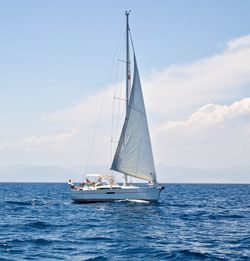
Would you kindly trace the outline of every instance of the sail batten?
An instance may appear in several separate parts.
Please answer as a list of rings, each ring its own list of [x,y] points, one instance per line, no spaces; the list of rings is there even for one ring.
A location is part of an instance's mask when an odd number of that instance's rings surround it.
[[[133,82],[129,100],[128,105],[127,113],[120,137],[116,151],[111,168],[116,171],[141,179],[151,181],[155,183],[156,181],[155,169],[152,150],[145,108],[137,64],[135,54],[134,57],[134,69]]]

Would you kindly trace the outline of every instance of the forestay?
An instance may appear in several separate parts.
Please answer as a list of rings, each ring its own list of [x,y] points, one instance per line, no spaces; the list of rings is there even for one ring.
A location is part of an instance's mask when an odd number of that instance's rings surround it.
[[[146,114],[141,86],[137,64],[136,59],[134,54],[134,74],[133,81],[128,107],[127,113],[118,144],[111,168],[116,171],[141,179],[151,181],[156,184],[156,178],[155,169],[152,150]]]

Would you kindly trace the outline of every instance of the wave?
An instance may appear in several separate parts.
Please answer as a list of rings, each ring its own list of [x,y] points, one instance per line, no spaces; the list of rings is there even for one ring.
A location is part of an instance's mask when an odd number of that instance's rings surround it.
[[[5,201],[6,204],[15,205],[19,205],[23,206],[24,204],[24,206],[28,205],[32,205],[30,201]]]
[[[49,205],[49,203],[48,202],[35,199],[31,199],[33,200],[23,201],[5,201],[5,203],[11,205],[26,206],[38,206]]]
[[[141,200],[121,200],[117,203],[113,202],[81,205],[72,204],[68,190],[61,185],[37,185],[33,190],[25,184],[20,185],[22,193],[16,194],[11,183],[8,190],[0,193],[0,254],[0,260],[4,258],[8,260],[25,260],[29,259],[44,260],[158,260],[246,260],[249,255],[250,233],[249,223],[250,219],[249,201],[250,197],[250,184],[245,188],[237,185],[235,192],[240,191],[234,199],[229,198],[232,193],[231,186],[223,185],[221,193],[217,193],[218,186],[202,186],[203,194],[199,195],[199,185],[182,185],[181,190],[179,186],[169,184],[168,186],[173,188],[171,194],[164,190],[161,196],[162,203],[152,203]]]
[[[97,237],[90,237],[82,238],[82,240],[87,241],[95,241],[96,243],[101,242],[113,241],[112,240],[112,238],[105,237],[99,236],[95,236]]]
[[[139,203],[146,204],[150,203],[150,201],[143,200],[129,199],[125,199],[123,200],[117,200],[114,202],[127,202],[138,203],[141,204]]]
[[[225,259],[218,257],[214,256],[214,255],[207,253],[203,253],[195,251],[190,251],[192,250],[183,249],[185,250],[174,251],[174,253],[170,253],[168,256],[169,259],[186,260],[225,260]]]
[[[53,226],[52,225],[48,223],[41,221],[36,221],[34,222],[30,222],[25,224],[25,226],[29,227],[38,228],[43,228],[41,229],[45,228]]]
[[[54,241],[41,238],[37,238],[39,239],[34,239],[29,242],[39,245],[49,245],[54,243],[52,242]]]
[[[87,261],[102,261],[109,260],[109,259],[103,256],[99,256],[95,257],[85,258],[82,260]]]
[[[217,214],[210,214],[208,217],[211,219],[242,219],[247,218],[246,216],[238,214],[223,214],[219,213]]]

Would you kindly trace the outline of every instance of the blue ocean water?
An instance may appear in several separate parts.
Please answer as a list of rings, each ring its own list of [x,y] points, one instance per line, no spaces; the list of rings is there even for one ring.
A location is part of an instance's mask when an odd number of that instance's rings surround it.
[[[166,189],[162,192],[160,203],[132,202],[121,202],[82,204],[75,204],[70,201],[67,184],[0,183],[0,260],[250,260],[250,185],[216,185],[166,184]]]

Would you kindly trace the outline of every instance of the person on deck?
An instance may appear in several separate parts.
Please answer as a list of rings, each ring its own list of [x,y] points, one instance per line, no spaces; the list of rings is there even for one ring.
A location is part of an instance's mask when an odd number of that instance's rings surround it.
[[[91,186],[95,184],[95,183],[91,181],[87,178],[86,179],[85,185],[86,183],[86,185],[90,185]]]
[[[74,189],[75,187],[75,186],[71,179],[69,179],[68,184],[70,187],[70,188]]]

